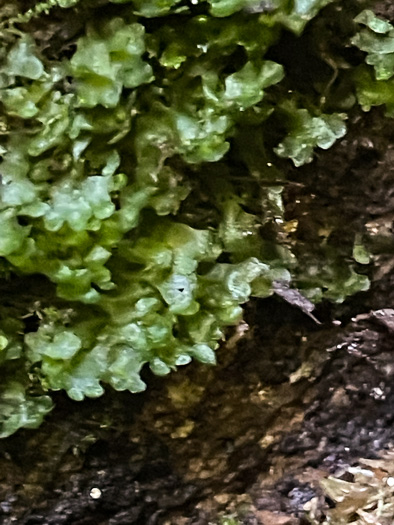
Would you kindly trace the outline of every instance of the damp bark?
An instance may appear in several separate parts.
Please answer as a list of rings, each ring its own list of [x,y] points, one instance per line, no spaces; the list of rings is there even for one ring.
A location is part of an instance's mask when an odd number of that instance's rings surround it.
[[[319,154],[313,164],[294,170],[287,166],[289,183],[285,192],[287,217],[298,221],[305,245],[312,245],[323,224],[335,229],[339,244],[361,230],[375,255],[374,263],[365,269],[373,279],[370,291],[355,296],[341,305],[322,303],[313,314],[322,324],[318,324],[295,304],[289,304],[279,295],[246,306],[245,323],[218,352],[219,364],[212,369],[195,363],[162,380],[145,372],[148,392],[136,395],[108,392],[102,399],[75,404],[60,393],[56,398],[56,409],[38,431],[21,431],[0,443],[0,524],[7,525],[202,525],[206,524],[304,525],[313,500],[317,522],[323,522],[333,502],[322,493],[321,481],[359,462],[360,458],[379,458],[394,440],[394,365],[392,346],[394,331],[394,246],[393,242],[394,192],[394,124],[378,109],[365,113],[357,111],[350,117],[348,134],[330,150]],[[378,2],[379,15],[393,17],[389,2]]]

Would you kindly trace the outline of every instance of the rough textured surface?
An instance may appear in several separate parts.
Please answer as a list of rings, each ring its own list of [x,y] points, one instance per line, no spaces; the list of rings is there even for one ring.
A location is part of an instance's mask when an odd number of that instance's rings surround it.
[[[319,480],[361,457],[374,457],[393,440],[393,396],[392,387],[394,371],[391,358],[392,331],[381,321],[386,317],[372,314],[352,322],[345,327],[330,327],[317,330],[312,326],[296,331],[301,322],[297,314],[273,301],[269,306],[274,317],[286,312],[289,321],[269,335],[267,328],[258,348],[249,340],[239,345],[239,352],[249,352],[246,366],[231,362],[207,374],[202,370],[186,371],[165,382],[155,380],[147,396],[114,396],[110,399],[82,404],[76,413],[68,400],[59,399],[59,405],[51,420],[36,432],[23,432],[1,444],[1,508],[4,524],[115,524],[214,523],[218,512],[235,513],[243,518],[245,523],[280,523],[278,515],[292,519],[284,523],[301,523],[305,504],[315,497],[320,497]],[[291,372],[291,366],[284,370],[283,353],[286,348],[289,364],[303,357],[303,364],[284,381],[281,376]],[[277,350],[273,363],[263,357],[266,345]],[[94,487],[100,490],[100,498],[94,499]],[[268,381],[264,370],[269,368],[272,375]],[[222,360],[228,358],[223,349]]]
[[[133,396],[109,393],[102,399],[77,405],[59,394],[56,411],[38,431],[24,431],[0,443],[0,523],[7,525],[201,525],[226,523],[223,516],[233,516],[245,525],[301,525],[307,523],[305,515],[313,499],[317,508],[317,519],[323,521],[325,511],[332,502],[323,497],[319,481],[363,457],[376,458],[394,441],[393,340],[394,257],[393,230],[394,210],[393,123],[383,120],[377,109],[368,114],[354,114],[347,137],[309,166],[289,174],[292,180],[286,192],[288,217],[299,220],[298,234],[313,255],[315,241],[323,231],[334,231],[338,245],[354,231],[363,231],[375,256],[375,265],[364,268],[373,275],[372,289],[336,307],[323,303],[316,313],[321,325],[277,297],[250,305],[245,317],[251,329],[237,342],[237,333],[219,353],[219,366],[212,369],[195,364],[162,381],[147,374],[148,393]],[[390,14],[386,3],[381,2],[381,14]]]
[[[189,367],[164,380],[147,377],[150,387],[147,393],[135,396],[110,394],[101,400],[77,404],[59,396],[57,410],[37,432],[22,432],[0,443],[0,510],[3,524],[109,525],[197,524],[220,523],[218,515],[236,515],[246,524],[303,524],[306,505],[314,497],[319,497],[321,517],[326,504],[319,487],[319,480],[361,457],[375,457],[394,439],[392,342],[393,336],[391,271],[384,271],[384,263],[391,268],[393,257],[386,248],[387,240],[378,256],[377,275],[371,291],[353,299],[336,309],[323,304],[316,314],[323,324],[318,326],[309,317],[277,297],[249,306],[246,318],[252,329],[237,343],[234,338],[220,351],[218,368]],[[346,225],[380,219],[390,213],[393,205],[390,192],[392,169],[391,131],[381,134],[378,111],[356,120],[347,138],[313,165],[302,170],[303,184],[297,198],[289,193],[288,212],[305,218],[311,240],[319,222],[333,221],[337,227],[346,215]],[[304,199],[313,192],[315,196],[306,216]],[[291,208],[294,200],[301,200],[300,209]],[[369,314],[371,308],[386,311]],[[343,325],[331,322],[340,319]],[[328,179],[332,184],[326,192]]]

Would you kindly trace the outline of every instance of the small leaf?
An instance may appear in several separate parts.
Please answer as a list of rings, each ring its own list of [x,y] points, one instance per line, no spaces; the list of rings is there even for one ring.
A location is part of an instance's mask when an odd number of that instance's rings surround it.
[[[368,252],[361,239],[360,236],[356,236],[355,242],[353,248],[353,257],[357,263],[362,264],[369,264],[371,260],[371,254]]]
[[[28,36],[26,35],[20,39],[10,51],[7,60],[6,72],[11,75],[25,77],[34,80],[41,78],[44,73],[44,68],[42,63],[35,55],[35,48],[33,40]]]
[[[165,362],[158,358],[154,358],[150,363],[150,367],[152,371],[155,375],[163,376],[168,374],[171,370]]]
[[[384,34],[389,32],[394,29],[392,25],[386,20],[377,17],[373,11],[369,10],[365,10],[355,17],[354,21],[357,23],[362,24],[367,26],[376,33]]]
[[[277,155],[281,157],[290,158],[296,167],[298,167],[313,160],[314,147],[319,147],[323,149],[328,149],[334,144],[337,139],[343,137],[346,132],[346,127],[344,123],[344,116],[339,114],[321,115],[318,117],[314,117],[305,109],[296,109],[291,102],[284,105],[288,114],[293,127],[288,135],[274,150]]]
[[[0,396],[0,438],[8,437],[21,428],[37,428],[42,422],[44,417],[52,410],[53,406],[51,399],[47,396],[39,396],[35,397],[26,395],[25,389],[23,385],[16,381],[10,381],[3,386]]]
[[[196,359],[201,362],[205,364],[216,365],[216,357],[215,353],[209,346],[202,344],[192,346],[191,355]]]

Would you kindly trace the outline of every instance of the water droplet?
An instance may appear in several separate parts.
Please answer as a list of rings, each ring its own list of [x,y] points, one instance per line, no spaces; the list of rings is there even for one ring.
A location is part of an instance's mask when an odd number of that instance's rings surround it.
[[[90,493],[90,497],[93,499],[99,499],[101,497],[102,493],[100,489],[96,487],[95,487],[91,489]]]

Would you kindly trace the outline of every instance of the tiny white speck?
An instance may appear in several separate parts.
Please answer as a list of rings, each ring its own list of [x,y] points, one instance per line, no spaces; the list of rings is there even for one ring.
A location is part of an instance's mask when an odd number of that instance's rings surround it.
[[[371,396],[372,397],[377,400],[380,399],[384,400],[386,396],[385,397],[384,392],[381,388],[377,387],[374,387],[376,388],[373,388],[370,394]]]
[[[394,487],[394,477],[388,477],[387,480],[387,485],[390,487]]]
[[[96,487],[95,487],[91,489],[90,493],[90,497],[93,499],[99,499],[101,497],[102,493],[100,489]]]
[[[366,477],[371,478],[375,475],[374,474],[371,470],[355,467],[357,468],[349,468],[349,472],[353,474],[360,474]]]
[[[272,167],[273,164],[270,162],[268,162],[267,165],[268,167]]]

